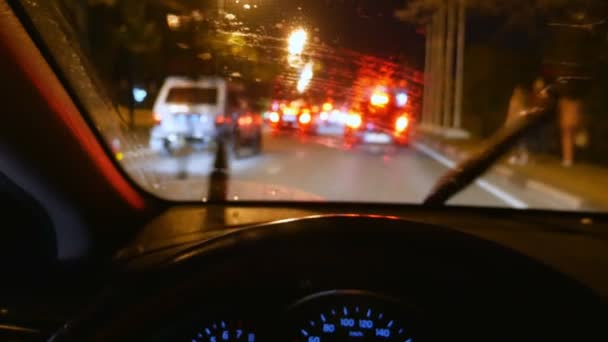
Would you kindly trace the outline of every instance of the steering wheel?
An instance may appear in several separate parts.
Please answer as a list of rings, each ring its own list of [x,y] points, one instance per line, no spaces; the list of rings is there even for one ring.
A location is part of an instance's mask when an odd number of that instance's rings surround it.
[[[604,305],[593,293],[569,278],[538,262],[502,245],[451,229],[389,217],[353,215],[333,215],[281,221],[244,228],[216,237],[174,254],[165,255],[160,263],[146,266],[136,265],[129,270],[118,274],[86,312],[60,329],[51,341],[111,341],[136,339],[163,325],[170,325],[184,312],[203,302],[209,312],[258,301],[259,315],[274,315],[266,312],[302,295],[324,290],[341,288],[369,290],[402,298],[414,307],[420,308],[421,324],[425,341],[434,341],[466,338],[470,340],[535,340],[594,340],[602,325],[595,313]]]

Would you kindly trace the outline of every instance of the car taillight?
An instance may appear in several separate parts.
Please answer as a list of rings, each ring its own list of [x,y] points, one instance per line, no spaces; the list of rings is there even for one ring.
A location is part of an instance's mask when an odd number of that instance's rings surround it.
[[[401,133],[405,131],[408,128],[409,124],[409,118],[405,115],[403,115],[398,118],[397,119],[395,123],[395,128],[396,132]]]
[[[278,113],[276,112],[271,112],[269,116],[269,118],[272,123],[278,123],[280,121],[280,117]]]
[[[346,120],[346,125],[350,128],[355,129],[357,129],[361,126],[362,122],[362,118],[360,114],[354,113],[350,113],[352,114],[349,114]]]
[[[299,122],[304,125],[305,125],[309,124],[312,120],[310,113],[305,112],[299,116]]]
[[[155,122],[158,123],[162,120],[162,116],[158,113],[154,113],[153,116]]]
[[[238,121],[238,125],[241,126],[247,126],[252,124],[253,122],[253,118],[250,116],[249,115],[245,116],[239,117]]]
[[[216,117],[215,122],[216,124],[220,125],[225,123],[225,117],[222,115],[220,115]]]

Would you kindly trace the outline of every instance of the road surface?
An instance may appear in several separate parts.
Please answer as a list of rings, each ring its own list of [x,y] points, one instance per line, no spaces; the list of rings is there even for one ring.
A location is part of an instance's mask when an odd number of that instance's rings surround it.
[[[349,148],[336,136],[323,136],[309,137],[292,134],[273,135],[265,134],[263,154],[239,159],[229,157],[229,173],[230,181],[228,197],[232,200],[295,200],[314,201],[318,200],[356,202],[421,203],[437,181],[454,163],[422,144],[414,143],[406,149],[365,147]],[[212,170],[214,155],[213,150],[184,150],[173,156],[160,156],[153,153],[138,153],[139,157],[125,160],[126,167],[144,187],[163,197],[176,200],[205,201],[207,197],[209,176]],[[540,193],[517,186],[491,172],[450,200],[450,204],[481,206],[524,208],[547,208],[564,209],[563,204]]]

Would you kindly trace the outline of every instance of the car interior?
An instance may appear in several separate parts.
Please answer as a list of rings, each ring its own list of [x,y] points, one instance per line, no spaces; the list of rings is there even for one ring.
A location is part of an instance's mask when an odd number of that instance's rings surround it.
[[[429,205],[299,202],[230,202],[223,200],[194,203],[175,203],[152,196],[131,180],[112,155],[111,151],[21,9],[0,0],[0,88],[3,121],[0,125],[0,198],[2,217],[0,236],[0,341],[461,341],[608,341],[608,218],[605,214]]]

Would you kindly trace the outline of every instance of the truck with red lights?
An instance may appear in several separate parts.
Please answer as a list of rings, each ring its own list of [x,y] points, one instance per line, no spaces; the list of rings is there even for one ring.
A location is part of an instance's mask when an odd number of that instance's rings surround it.
[[[373,90],[367,99],[356,104],[346,118],[344,137],[346,143],[352,146],[362,144],[386,145],[407,146],[410,141],[410,135],[413,118],[407,111],[407,94],[403,91],[391,91],[380,87]]]

